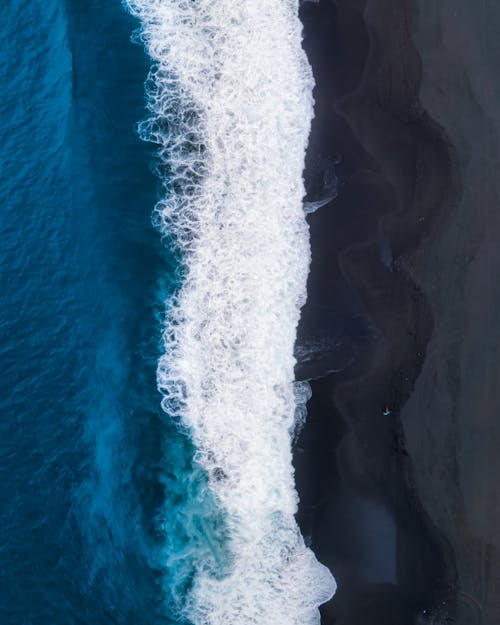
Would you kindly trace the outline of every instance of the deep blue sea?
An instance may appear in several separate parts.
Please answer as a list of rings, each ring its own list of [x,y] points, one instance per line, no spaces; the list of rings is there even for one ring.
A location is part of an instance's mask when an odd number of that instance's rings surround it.
[[[151,148],[137,137],[134,126],[144,115],[144,81],[149,64],[143,49],[129,40],[137,24],[116,0],[10,0],[0,9],[0,85],[0,221],[1,225],[0,406],[0,621],[2,625],[143,624],[166,622],[158,616],[168,614],[158,572],[166,567],[157,559],[166,538],[159,511],[169,479],[190,468],[189,443],[175,429],[166,437],[154,378],[159,346],[159,295],[172,287],[174,266],[150,221],[158,189],[150,170]],[[172,530],[167,540],[182,542],[183,536]],[[182,504],[185,488],[175,495]]]

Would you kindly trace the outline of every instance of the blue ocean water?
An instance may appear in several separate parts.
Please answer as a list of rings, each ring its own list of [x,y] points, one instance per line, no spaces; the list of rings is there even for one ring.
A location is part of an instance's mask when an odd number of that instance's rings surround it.
[[[176,622],[175,598],[189,582],[189,552],[196,551],[196,541],[188,543],[189,524],[199,518],[189,512],[189,498],[203,492],[203,479],[192,470],[189,440],[162,417],[155,379],[159,348],[161,301],[174,287],[175,264],[151,224],[151,210],[156,200],[157,182],[150,171],[151,147],[140,141],[133,127],[144,115],[144,81],[149,65],[143,49],[129,40],[136,23],[117,1],[14,0],[2,4],[0,56],[0,176],[1,270],[0,363],[0,622],[4,625],[147,624]]]

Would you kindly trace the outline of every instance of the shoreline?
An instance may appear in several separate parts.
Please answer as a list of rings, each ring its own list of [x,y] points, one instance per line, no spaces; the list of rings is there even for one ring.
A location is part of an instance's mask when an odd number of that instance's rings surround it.
[[[411,277],[411,258],[424,240],[437,236],[452,214],[461,190],[453,150],[443,130],[426,114],[419,102],[422,63],[411,41],[411,3],[403,1],[396,10],[390,2],[351,0],[332,5],[324,2],[301,5],[305,45],[316,79],[316,111],[306,163],[306,202],[326,199],[332,188],[331,171],[335,171],[337,196],[308,217],[311,234],[312,262],[308,285],[308,301],[304,307],[297,342],[297,379],[312,379],[307,423],[298,440],[294,458],[300,503],[298,521],[317,557],[330,568],[338,583],[337,595],[322,607],[322,623],[403,624],[434,614],[453,617],[455,573],[454,553],[427,516],[417,496],[411,460],[406,451],[405,435],[399,416],[421,371],[435,322],[424,292]]]

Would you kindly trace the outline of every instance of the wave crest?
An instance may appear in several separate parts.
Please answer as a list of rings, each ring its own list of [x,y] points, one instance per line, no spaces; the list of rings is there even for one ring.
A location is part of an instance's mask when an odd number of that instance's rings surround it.
[[[159,155],[158,172],[164,184],[164,197],[156,207],[156,220],[165,234],[173,235],[181,253],[185,277],[177,297],[168,303],[164,334],[165,351],[158,365],[158,385],[163,394],[163,409],[187,427],[197,450],[196,459],[207,472],[210,490],[224,513],[230,558],[222,575],[197,562],[193,583],[185,604],[186,616],[198,625],[283,624],[302,625],[319,622],[318,605],[330,598],[336,588],[333,578],[305,545],[294,518],[297,503],[292,464],[291,444],[296,418],[302,421],[307,388],[295,385],[293,350],[300,309],[304,302],[310,258],[309,235],[302,205],[304,157],[313,111],[311,70],[303,53],[297,0],[128,0],[129,8],[143,21],[140,37],[155,64],[147,83],[150,119],[140,126],[142,136],[157,143]]]

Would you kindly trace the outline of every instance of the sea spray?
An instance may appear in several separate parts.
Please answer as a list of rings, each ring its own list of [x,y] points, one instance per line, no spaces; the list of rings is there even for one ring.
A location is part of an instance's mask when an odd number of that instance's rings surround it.
[[[296,414],[301,420],[304,408],[295,402],[306,391],[294,385],[294,344],[301,307],[305,301],[310,255],[308,230],[302,205],[304,156],[313,112],[311,71],[302,48],[297,0],[128,0],[129,9],[141,20],[141,38],[154,63],[147,85],[150,118],[140,126],[143,137],[157,143],[164,194],[156,209],[156,219],[164,234],[174,239],[182,258],[183,278],[179,293],[167,303],[164,337],[165,350],[158,367],[158,385],[164,397],[162,404],[167,415],[180,420],[189,433],[196,450],[195,459],[208,475],[207,484],[214,501],[224,515],[227,561],[218,568],[202,560],[193,562],[194,575],[184,603],[184,616],[197,625],[305,625],[319,622],[318,606],[336,590],[333,578],[305,545],[294,518],[297,508],[291,449]]]

